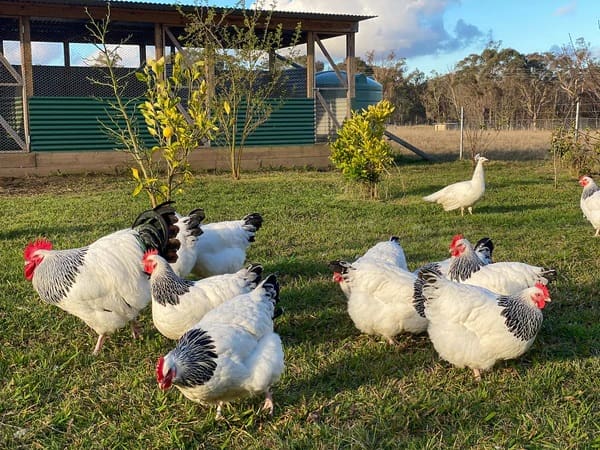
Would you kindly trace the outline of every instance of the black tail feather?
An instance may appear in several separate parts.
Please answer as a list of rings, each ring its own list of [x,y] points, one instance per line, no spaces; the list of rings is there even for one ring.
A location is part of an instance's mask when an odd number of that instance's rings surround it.
[[[401,239],[397,236],[391,236],[389,240],[398,244],[399,244],[400,240]]]
[[[188,213],[188,220],[187,225],[191,235],[194,236],[200,236],[203,232],[201,228],[201,224],[205,218],[205,214],[203,208],[198,208],[193,210]]]
[[[142,212],[134,221],[131,228],[137,231],[146,249],[155,249],[170,263],[177,261],[177,251],[180,247],[180,243],[176,238],[177,234],[179,230],[176,224],[178,220],[174,209],[171,205],[174,201],[169,201],[161,204],[150,210]]]
[[[269,274],[262,283],[262,287],[268,291],[272,291],[272,300],[276,305],[279,301],[280,287],[279,283],[275,274]]]
[[[558,273],[557,275],[557,270],[553,268],[543,268],[542,274],[548,281],[549,282],[554,281],[557,279]]]
[[[243,217],[243,221],[244,223],[243,228],[248,231],[252,232],[256,232],[261,228],[263,220],[262,216],[258,213],[252,213]],[[253,243],[255,239],[254,235],[251,235],[248,240]]]

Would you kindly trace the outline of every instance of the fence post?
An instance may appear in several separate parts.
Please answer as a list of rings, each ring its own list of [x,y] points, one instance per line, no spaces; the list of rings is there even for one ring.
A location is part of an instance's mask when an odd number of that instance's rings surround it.
[[[464,114],[464,109],[465,108],[461,107],[460,116],[460,140],[459,155],[459,159],[462,160],[463,158],[463,134]]]
[[[579,123],[579,119],[580,105],[579,99],[576,104],[575,121],[575,131],[574,129],[575,137],[575,142],[579,141],[578,140]]]

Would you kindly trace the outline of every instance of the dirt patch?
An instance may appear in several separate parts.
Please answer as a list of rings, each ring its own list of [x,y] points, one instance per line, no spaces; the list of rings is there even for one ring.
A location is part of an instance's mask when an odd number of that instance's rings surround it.
[[[115,176],[99,175],[91,175],[77,175],[34,177],[0,177],[0,196],[30,195],[47,194],[80,193],[104,190],[108,184],[113,186],[116,181],[127,182],[121,178]]]

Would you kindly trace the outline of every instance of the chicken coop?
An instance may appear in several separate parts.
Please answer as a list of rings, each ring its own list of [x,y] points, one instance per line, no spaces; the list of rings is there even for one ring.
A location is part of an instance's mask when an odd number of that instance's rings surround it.
[[[110,11],[110,29],[106,44],[117,45],[124,52],[118,74],[127,80],[126,97],[138,97],[144,92],[144,87],[134,74],[150,59],[187,51],[179,40],[195,7],[129,1],[83,0],[0,0],[0,175],[37,174],[76,171],[100,171],[121,165],[127,155],[117,151],[100,123],[106,112],[104,100],[114,95],[110,89],[93,82],[99,70],[98,61],[85,52],[93,42],[89,28],[90,19],[103,20]],[[248,138],[247,167],[328,165],[327,139],[355,105],[360,78],[355,77],[355,38],[360,22],[373,16],[287,12],[273,11],[270,22],[283,26],[283,46],[290,43],[299,23],[301,31],[298,44],[305,49],[305,67],[291,62],[285,78],[289,88],[284,99],[272,99],[283,105]],[[347,74],[337,69],[331,73],[339,81],[338,94],[335,99],[321,92],[315,69],[315,60],[318,50],[333,64],[325,43],[332,38],[345,39]],[[219,158],[213,141],[192,158],[192,167],[211,169],[226,164],[226,157]],[[227,26],[243,25],[243,10],[227,11]],[[331,129],[318,131],[332,113],[335,120],[329,121]],[[224,9],[214,8],[215,12],[226,15]],[[272,56],[286,59],[277,53]]]

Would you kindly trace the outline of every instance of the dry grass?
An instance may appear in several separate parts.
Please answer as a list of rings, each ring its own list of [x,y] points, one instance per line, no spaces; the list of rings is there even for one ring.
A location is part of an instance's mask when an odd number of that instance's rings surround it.
[[[508,131],[492,132],[487,139],[488,144],[485,149],[481,152],[492,159],[501,160],[521,160],[544,159],[550,156],[549,152],[551,137],[551,130],[506,130]],[[424,126],[389,126],[388,130],[427,153],[435,156],[440,159],[455,159],[459,157],[460,139],[460,130],[450,130],[436,131],[433,126],[422,125]],[[463,158],[471,157],[469,146],[465,134],[463,150]],[[413,153],[396,144],[392,144],[403,155],[415,156]]]

